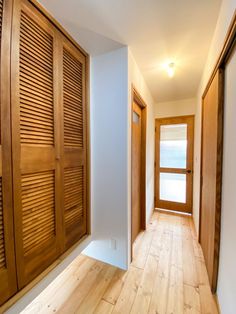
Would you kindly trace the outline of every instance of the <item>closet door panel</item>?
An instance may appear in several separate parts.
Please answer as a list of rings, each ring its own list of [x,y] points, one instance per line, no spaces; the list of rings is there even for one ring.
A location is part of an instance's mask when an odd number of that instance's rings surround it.
[[[87,139],[86,124],[87,120],[85,87],[86,81],[85,73],[86,71],[86,57],[77,49],[63,36],[62,58],[63,60],[63,125],[64,133],[63,170],[64,181],[63,179],[64,191],[64,216],[65,238],[65,248],[68,248],[86,234],[87,206],[87,166],[86,162],[87,158]]]
[[[0,79],[1,92],[0,93],[0,136],[0,305],[14,294],[17,289],[15,262],[15,254],[13,228],[12,180],[11,157],[11,140],[10,107],[10,54],[11,24],[12,2],[11,0],[0,0],[0,66],[1,70]]]
[[[58,140],[60,129],[58,114],[56,73],[57,57],[57,37],[55,29],[47,19],[28,2],[17,0],[14,9],[13,32],[12,61],[12,101],[13,163],[15,231],[18,284],[20,289],[40,273],[54,261],[60,253],[61,232],[60,185],[60,170],[58,153],[60,144]]]

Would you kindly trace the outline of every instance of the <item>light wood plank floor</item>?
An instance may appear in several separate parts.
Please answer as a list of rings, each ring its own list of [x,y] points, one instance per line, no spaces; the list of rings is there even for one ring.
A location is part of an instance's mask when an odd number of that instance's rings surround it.
[[[80,313],[84,314],[97,313],[103,314],[110,313],[134,313],[173,314],[194,313],[213,314],[218,313],[209,285],[202,252],[197,240],[191,217],[186,217],[155,212],[146,231],[140,234],[134,244],[134,258],[130,269],[126,272],[106,264],[81,255],[45,290],[25,309],[23,313],[63,313],[67,314],[74,313]]]

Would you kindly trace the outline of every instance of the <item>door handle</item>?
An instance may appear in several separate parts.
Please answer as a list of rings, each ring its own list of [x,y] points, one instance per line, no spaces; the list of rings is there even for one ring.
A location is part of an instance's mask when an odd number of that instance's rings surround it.
[[[187,171],[186,169],[186,173],[190,174],[191,172],[192,174],[192,170],[188,169]]]

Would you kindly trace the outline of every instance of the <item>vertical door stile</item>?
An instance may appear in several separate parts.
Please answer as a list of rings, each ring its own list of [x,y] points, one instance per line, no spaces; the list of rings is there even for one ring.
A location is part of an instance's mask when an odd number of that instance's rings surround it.
[[[13,4],[12,0],[0,0],[0,67],[1,71],[0,78],[0,84],[1,88],[0,95],[0,172],[0,305],[13,295],[17,290],[15,259],[15,248],[14,244],[13,217],[12,186],[12,177],[11,132],[10,94],[10,60],[11,38],[12,6]]]
[[[60,248],[60,253],[64,252],[64,240],[64,221],[63,216],[64,206],[63,183],[64,179],[63,168],[63,119],[63,98],[62,87],[63,89],[62,80],[63,75],[62,48],[62,41],[60,32],[55,29],[54,46],[54,66],[53,70],[54,80],[54,127],[55,149],[55,193],[56,215],[57,234],[58,244]]]
[[[19,49],[20,35],[19,37],[20,29],[20,0],[15,0],[13,10],[12,32],[11,53],[11,117],[12,139],[12,159],[13,171],[12,175],[13,185],[13,193],[14,215],[14,231],[16,262],[18,270],[23,268],[22,262],[23,262],[21,257],[23,254],[23,248],[21,244],[22,232],[22,219],[21,210],[17,211],[21,197],[21,191],[20,187],[17,183],[20,178],[20,167],[13,167],[19,162],[20,154],[20,148],[18,144],[20,141],[20,120],[19,91],[17,87],[17,79],[19,76],[19,53]],[[18,285],[23,279],[23,272],[17,271],[17,279]]]

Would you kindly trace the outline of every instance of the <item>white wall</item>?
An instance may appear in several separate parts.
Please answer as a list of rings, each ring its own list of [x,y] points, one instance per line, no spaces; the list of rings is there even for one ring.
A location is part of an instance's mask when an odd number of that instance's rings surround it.
[[[154,110],[154,114],[155,118],[161,118],[178,116],[189,115],[194,115],[196,110],[196,101],[195,97],[190,99],[185,99],[174,101],[166,102],[162,102],[155,104]]]
[[[236,252],[235,248],[236,238],[236,196],[235,192],[236,184],[236,123],[236,91],[235,87],[236,77],[236,52],[233,57],[226,66],[225,77],[225,92],[224,115],[224,140],[223,163],[222,204],[221,229],[220,259],[218,283],[218,288],[217,292],[222,312],[222,314],[234,314],[236,311],[236,267]]]
[[[129,94],[128,102],[129,104],[129,142],[129,177],[130,179],[129,184],[130,190],[129,194],[131,198],[131,119],[132,105],[131,101],[132,95],[132,83],[136,89],[139,93],[145,102],[147,106],[147,123],[146,146],[146,223],[148,223],[150,219],[152,213],[154,209],[154,147],[155,137],[154,114],[154,101],[147,86],[141,73],[129,48],[128,60],[129,70],[128,86]]]
[[[199,228],[199,212],[200,180],[200,161],[201,139],[201,101],[202,95],[212,72],[224,43],[225,38],[236,7],[236,0],[222,0],[222,3],[215,31],[204,70],[201,81],[198,91],[197,100],[196,114],[195,119],[195,134],[198,135],[195,139],[195,154],[194,158],[195,164],[194,189],[193,208],[194,220],[196,229],[198,234]]]
[[[92,225],[93,241],[84,252],[85,254],[124,269],[128,268],[130,262],[131,234],[131,111],[132,105],[131,101],[132,83],[143,98],[147,105],[147,139],[146,170],[146,218],[148,223],[154,207],[154,121],[153,108],[154,102],[138,67],[129,49],[125,46],[124,48],[92,58],[91,65],[91,131],[92,143],[91,157],[92,189],[91,193],[92,205]],[[110,247],[111,238],[116,241],[116,250]]]
[[[128,92],[127,88],[128,80],[128,48],[126,47],[101,55],[91,58],[91,94],[90,98],[91,114],[91,183],[92,234],[94,240],[83,253],[100,260],[109,263],[124,269],[128,268],[128,210],[129,206],[128,187],[128,110],[127,106]],[[110,245],[111,238],[116,241],[116,249],[112,249]]]

